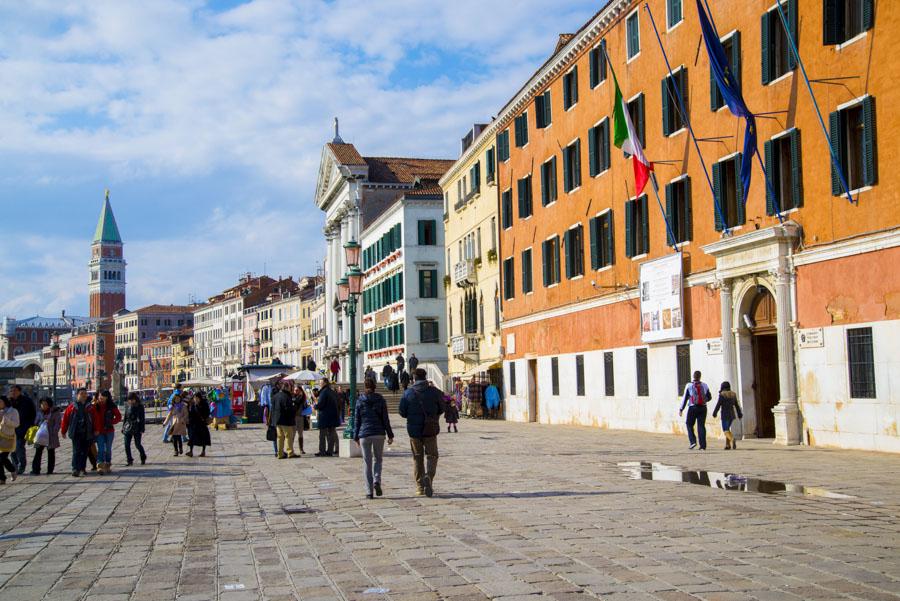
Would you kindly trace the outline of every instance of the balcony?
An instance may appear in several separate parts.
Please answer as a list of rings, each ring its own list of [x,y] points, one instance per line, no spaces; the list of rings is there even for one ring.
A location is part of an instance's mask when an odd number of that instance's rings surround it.
[[[467,334],[463,335],[455,336],[451,338],[451,351],[453,356],[468,355],[477,355],[479,351],[480,337],[476,334]]]
[[[476,268],[473,260],[465,260],[455,264],[453,271],[453,283],[458,286],[464,287],[476,283]]]

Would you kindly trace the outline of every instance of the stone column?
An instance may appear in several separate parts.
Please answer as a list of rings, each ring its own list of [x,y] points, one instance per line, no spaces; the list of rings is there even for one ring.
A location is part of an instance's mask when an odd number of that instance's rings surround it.
[[[796,392],[796,379],[794,355],[794,342],[792,316],[791,274],[787,269],[780,267],[772,273],[775,280],[775,298],[777,310],[777,333],[780,399],[773,411],[776,429],[776,444],[789,445],[802,444],[802,426]]]
[[[737,377],[735,340],[733,318],[734,313],[733,304],[732,281],[724,278],[720,283],[719,293],[720,297],[721,323],[723,367],[723,379],[731,383],[732,389],[737,390],[738,386]]]
[[[336,321],[334,312],[331,306],[335,293],[334,283],[335,263],[334,248],[335,234],[332,226],[327,226],[325,232],[327,243],[327,247],[325,273],[325,320],[326,340],[325,349],[336,344]]]

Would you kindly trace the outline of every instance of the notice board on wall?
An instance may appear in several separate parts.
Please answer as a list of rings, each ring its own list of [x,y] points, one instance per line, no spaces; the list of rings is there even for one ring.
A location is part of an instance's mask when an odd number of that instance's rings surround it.
[[[683,270],[682,253],[678,253],[640,264],[641,336],[643,342],[648,343],[682,339],[684,335],[684,321],[682,291],[683,287]]]

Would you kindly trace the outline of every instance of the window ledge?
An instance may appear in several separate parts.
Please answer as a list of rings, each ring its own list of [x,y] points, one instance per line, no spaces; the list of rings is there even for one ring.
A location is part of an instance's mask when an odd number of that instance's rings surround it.
[[[640,49],[636,54],[626,60],[626,65],[637,59],[641,54],[641,53]]]
[[[558,286],[559,285],[558,281],[557,283],[556,283],[551,284],[545,287],[548,289],[550,289]]]
[[[648,257],[649,253],[645,252],[631,257],[629,258],[633,261],[642,259]]]
[[[770,86],[776,84],[782,81],[787,79],[794,74],[794,70],[791,70],[786,73],[773,80],[772,80],[767,84],[765,85]]]
[[[544,208],[548,208],[551,207],[556,204],[558,200],[553,200],[553,201],[545,205],[543,205]]]
[[[590,177],[594,178],[597,178],[609,172],[611,168],[607,168],[592,176]]]
[[[608,264],[593,271],[596,273],[598,273],[606,271],[611,270],[613,266],[612,264]]]
[[[668,134],[667,138],[673,138],[680,135],[685,133],[688,129],[684,126],[681,127],[681,128],[675,131]]]
[[[566,192],[568,194],[573,194],[577,192],[580,188],[581,187],[580,185]]]
[[[666,32],[667,34],[670,33],[676,29],[683,23],[684,23],[684,18],[682,14],[682,18],[674,25],[668,28]]]
[[[851,38],[835,46],[835,51],[840,51],[847,47],[852,45],[859,41],[864,39],[867,37],[868,31],[864,31]]]
[[[564,112],[568,112],[574,108],[578,105],[578,104],[577,100],[575,103],[571,104],[568,108],[564,108]]]
[[[584,278],[584,274],[582,274],[569,278],[570,281],[576,281]]]

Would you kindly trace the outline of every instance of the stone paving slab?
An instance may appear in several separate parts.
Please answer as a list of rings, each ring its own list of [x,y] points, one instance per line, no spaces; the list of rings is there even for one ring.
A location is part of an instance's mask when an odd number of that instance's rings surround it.
[[[873,453],[775,446],[765,441],[742,441],[740,451],[689,451],[681,437],[574,427],[464,420],[459,434],[442,434],[435,498],[413,497],[410,453],[400,418],[394,417],[398,440],[385,454],[384,499],[364,499],[360,460],[332,458],[275,459],[260,425],[214,433],[209,458],[172,457],[171,448],[160,443],[161,429],[151,425],[145,437],[150,457],[147,466],[124,467],[121,436],[116,437],[113,475],[74,479],[65,473],[71,454],[66,440],[57,458],[58,475],[27,476],[0,488],[0,597],[1,601],[322,600],[642,599],[655,600],[900,599],[900,457]],[[619,462],[661,462],[689,469],[733,473],[815,487],[845,496],[837,497],[747,493],[677,482],[629,479]],[[305,506],[309,512],[285,514],[284,506]],[[310,450],[316,432],[306,434]]]

